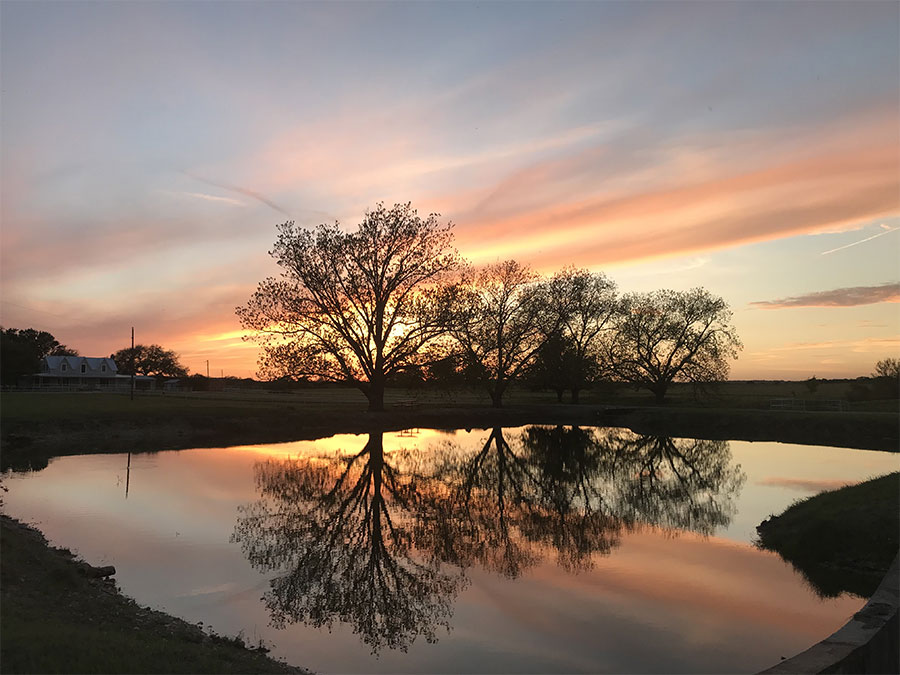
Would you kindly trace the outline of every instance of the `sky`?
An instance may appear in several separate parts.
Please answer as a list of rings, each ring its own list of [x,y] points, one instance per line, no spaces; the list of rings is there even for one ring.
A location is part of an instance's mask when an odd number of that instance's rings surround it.
[[[39,327],[86,356],[105,356],[135,341],[176,350],[193,373],[254,376],[259,347],[244,340],[234,311],[276,267],[269,255],[278,223],[291,220],[308,227],[337,221],[350,230],[375,203],[411,202],[421,215],[435,212],[455,224],[455,247],[475,265],[513,258],[547,275],[569,264],[608,274],[623,292],[704,287],[728,301],[744,348],[732,366],[732,379],[850,378],[871,373],[878,359],[900,356],[900,4],[893,2],[96,2],[3,2],[0,9],[0,319],[3,327]]]

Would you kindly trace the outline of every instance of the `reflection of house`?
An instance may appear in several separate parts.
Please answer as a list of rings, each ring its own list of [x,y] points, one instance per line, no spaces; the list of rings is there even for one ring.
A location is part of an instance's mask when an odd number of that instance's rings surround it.
[[[28,385],[39,388],[54,387],[85,389],[119,389],[126,390],[130,388],[131,377],[127,375],[120,375],[114,360],[110,358],[71,356],[49,356],[42,359],[41,372],[29,377]],[[135,379],[136,388],[145,389],[155,389],[155,378],[138,375]]]

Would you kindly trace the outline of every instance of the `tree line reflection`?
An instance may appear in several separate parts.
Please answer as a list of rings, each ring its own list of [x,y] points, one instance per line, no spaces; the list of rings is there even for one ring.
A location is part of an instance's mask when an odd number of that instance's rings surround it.
[[[383,648],[405,649],[419,637],[433,642],[440,628],[449,629],[453,600],[467,583],[465,569],[476,566],[514,579],[550,556],[570,572],[590,568],[596,556],[607,554],[619,543],[622,532],[649,525],[708,534],[730,522],[745,475],[733,462],[727,442],[636,435],[628,431],[571,427],[531,427],[508,434],[496,427],[474,449],[451,441],[435,447],[385,452],[381,432],[373,432],[358,453],[257,462],[254,472],[261,499],[241,507],[233,536],[256,569],[278,572],[264,598],[276,627],[295,622],[330,627],[336,622],[347,623],[376,653]]]

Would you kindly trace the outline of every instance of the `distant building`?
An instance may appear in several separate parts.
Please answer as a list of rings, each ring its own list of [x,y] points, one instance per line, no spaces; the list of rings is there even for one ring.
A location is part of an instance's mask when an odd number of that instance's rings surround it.
[[[42,359],[41,372],[27,377],[24,385],[39,388],[94,389],[112,389],[129,390],[132,377],[118,374],[118,367],[112,358],[72,356],[48,356]],[[156,384],[155,378],[146,376],[135,376],[135,387],[141,389],[154,389]]]

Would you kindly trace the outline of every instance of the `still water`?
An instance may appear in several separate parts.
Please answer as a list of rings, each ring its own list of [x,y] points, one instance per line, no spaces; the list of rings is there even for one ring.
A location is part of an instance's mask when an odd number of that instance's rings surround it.
[[[888,453],[772,443],[727,442],[642,436],[618,429],[531,426],[511,429],[456,431],[415,430],[270,445],[57,458],[41,471],[8,476],[7,513],[38,525],[54,545],[71,548],[93,564],[114,564],[121,589],[140,602],[229,634],[274,645],[273,655],[319,672],[413,673],[754,672],[808,647],[843,624],[864,602],[850,595],[825,600],[776,555],[754,548],[755,525],[801,497],[899,469],[900,456]]]

